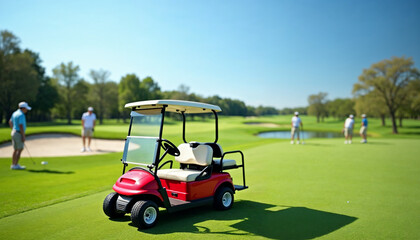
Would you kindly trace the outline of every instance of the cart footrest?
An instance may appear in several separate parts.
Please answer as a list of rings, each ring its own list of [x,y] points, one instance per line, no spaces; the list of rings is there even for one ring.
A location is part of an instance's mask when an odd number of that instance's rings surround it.
[[[234,185],[235,190],[239,191],[244,190],[248,188],[248,186],[238,185]]]
[[[173,207],[174,207],[182,205],[192,203],[189,201],[185,201],[177,199],[171,198],[169,198],[169,200],[172,208]]]
[[[171,206],[168,208],[167,209],[168,212],[173,212],[182,210],[194,207],[203,206],[203,205],[212,204],[213,202],[213,197],[206,197],[208,198],[197,199],[199,200],[188,201],[178,200],[180,199],[169,198],[169,199]]]

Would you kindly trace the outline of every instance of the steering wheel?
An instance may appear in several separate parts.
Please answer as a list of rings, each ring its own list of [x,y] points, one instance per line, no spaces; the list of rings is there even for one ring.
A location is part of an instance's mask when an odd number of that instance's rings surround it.
[[[173,143],[166,139],[162,139],[162,147],[166,152],[167,150],[167,153],[173,156],[178,156],[180,155],[180,151],[179,150]]]

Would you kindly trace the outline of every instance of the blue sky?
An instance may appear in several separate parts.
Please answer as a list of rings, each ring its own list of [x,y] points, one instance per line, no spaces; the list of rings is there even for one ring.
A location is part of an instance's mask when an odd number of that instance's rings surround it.
[[[262,105],[280,108],[306,106],[308,96],[322,91],[328,93],[328,98],[352,97],[351,91],[363,69],[376,62],[396,56],[412,57],[419,69],[420,54],[420,1],[347,1],[343,0],[251,1],[244,0],[226,1],[179,1],[175,0],[161,1],[48,1],[0,0],[0,30],[9,30],[21,39],[21,46],[39,53],[48,75],[52,75],[52,69],[60,63],[72,61],[81,67],[80,75],[89,81],[88,72],[92,69],[96,70],[103,69],[111,72],[111,80],[118,81],[126,74],[135,73],[141,78],[151,76],[165,90],[175,90],[182,84],[190,87],[190,91],[205,96],[218,95],[222,97],[242,100],[247,104],[255,106]]]

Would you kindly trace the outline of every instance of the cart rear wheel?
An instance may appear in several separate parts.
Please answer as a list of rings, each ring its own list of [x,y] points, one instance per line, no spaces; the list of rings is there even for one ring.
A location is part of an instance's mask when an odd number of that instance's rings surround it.
[[[216,193],[214,201],[214,207],[217,209],[222,210],[226,210],[231,208],[233,204],[234,200],[234,193],[232,189],[228,187],[221,187]]]
[[[118,193],[114,192],[108,194],[103,203],[103,210],[106,215],[111,218],[117,218],[122,217],[126,214],[125,213],[117,210],[116,208],[116,204],[118,197]]]
[[[154,226],[157,222],[159,209],[156,203],[152,201],[141,201],[143,200],[136,202],[132,208],[131,215],[131,219],[133,223],[136,227],[143,228],[150,228]]]

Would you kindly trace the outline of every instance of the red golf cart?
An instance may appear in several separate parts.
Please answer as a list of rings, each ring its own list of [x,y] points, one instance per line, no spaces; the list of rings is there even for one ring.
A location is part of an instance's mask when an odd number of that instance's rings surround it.
[[[129,103],[124,106],[131,109],[131,119],[122,159],[123,167],[123,174],[112,187],[114,191],[107,196],[103,203],[103,212],[111,218],[121,217],[130,212],[132,223],[139,228],[150,228],[157,224],[159,207],[166,208],[168,213],[199,206],[212,204],[216,209],[225,210],[232,208],[234,200],[234,193],[248,188],[245,183],[244,154],[240,151],[223,152],[222,148],[218,143],[218,119],[217,112],[221,111],[219,106],[196,102],[172,100],[153,100]],[[211,142],[186,141],[186,114],[206,114],[214,114],[215,124],[215,140]],[[165,124],[165,116],[167,114],[180,114],[182,118],[182,143],[178,147],[168,140],[162,138]],[[243,185],[235,185],[227,170],[242,168]],[[163,161],[168,154],[174,156],[175,161],[179,163],[179,168],[173,168],[174,164],[173,160]],[[236,154],[241,159],[241,163],[224,157]],[[127,165],[135,166],[126,172]]]

